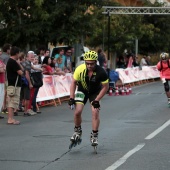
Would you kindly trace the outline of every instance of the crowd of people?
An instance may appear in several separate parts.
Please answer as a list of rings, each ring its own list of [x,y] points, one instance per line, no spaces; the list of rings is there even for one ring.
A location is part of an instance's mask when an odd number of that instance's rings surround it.
[[[14,118],[18,116],[18,112],[21,111],[25,117],[32,116],[41,113],[38,106],[36,100],[39,89],[43,84],[43,75],[61,75],[63,76],[67,73],[73,73],[73,80],[70,86],[70,99],[68,103],[71,109],[73,109],[75,105],[74,120],[74,125],[75,124],[73,137],[70,139],[73,145],[77,144],[80,140],[82,132],[81,125],[81,114],[86,103],[89,98],[91,104],[92,118],[92,130],[90,139],[93,147],[98,145],[98,132],[100,120],[99,117],[100,101],[106,93],[108,89],[109,85],[109,81],[108,76],[106,71],[107,65],[107,59],[104,53],[100,48],[98,51],[98,53],[94,51],[89,51],[84,53],[84,63],[80,65],[73,71],[72,58],[72,53],[70,48],[66,49],[60,49],[59,53],[52,58],[50,56],[50,50],[46,49],[40,49],[38,54],[33,51],[28,51],[27,53],[21,52],[19,48],[15,46],[8,44],[4,44],[2,51],[0,55],[0,88],[1,94],[0,103],[1,113],[8,113],[7,124],[14,125],[19,125],[20,121]],[[38,78],[38,81],[35,80],[35,73]],[[0,118],[2,119],[5,117],[1,116]]]
[[[18,112],[23,112],[23,116],[32,116],[41,113],[39,109],[38,104],[36,100],[39,89],[43,84],[43,75],[60,75],[65,76],[66,73],[73,73],[72,60],[72,54],[71,47],[68,47],[64,52],[64,48],[59,50],[61,51],[52,58],[50,56],[50,50],[43,47],[40,47],[38,50],[34,51],[21,52],[19,48],[11,45],[6,42],[0,50],[0,88],[1,94],[0,103],[1,113],[4,114],[8,114],[7,124],[17,125],[21,123],[13,117],[18,116]],[[15,89],[15,93],[12,97],[9,93],[11,87]],[[1,120],[5,116],[1,115],[0,118]]]
[[[136,67],[138,66],[142,68],[142,66],[150,66],[151,64],[151,57],[146,55],[143,55],[140,61],[139,60],[137,56],[136,56],[132,53],[128,53],[124,55],[117,58],[116,65],[117,68],[125,68],[123,69],[128,68]]]

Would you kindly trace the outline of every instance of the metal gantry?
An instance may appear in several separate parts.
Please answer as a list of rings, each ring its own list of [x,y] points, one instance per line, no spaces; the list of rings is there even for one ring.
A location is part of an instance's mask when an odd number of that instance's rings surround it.
[[[147,15],[169,15],[170,13],[170,7],[114,7],[104,6],[102,7],[105,11],[101,13],[104,14],[135,14],[140,15],[138,14]]]
[[[122,14],[133,15],[131,14],[136,15],[170,15],[170,7],[125,7],[109,6],[103,6],[104,12],[101,13],[104,14],[108,16],[108,59],[110,59],[110,16],[114,14],[115,15],[120,15]]]

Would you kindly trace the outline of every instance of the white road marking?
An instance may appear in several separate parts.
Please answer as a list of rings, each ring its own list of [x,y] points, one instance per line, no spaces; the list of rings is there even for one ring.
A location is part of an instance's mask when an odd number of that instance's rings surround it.
[[[170,125],[170,120],[169,120],[166,122],[156,130],[149,135],[144,139],[149,140],[156,136],[156,135],[162,131],[168,126]]]
[[[125,163],[128,158],[141,149],[145,146],[145,143],[144,143],[137,145],[137,146],[128,152],[122,157],[117,161],[106,169],[104,170],[115,170],[120,166]]]

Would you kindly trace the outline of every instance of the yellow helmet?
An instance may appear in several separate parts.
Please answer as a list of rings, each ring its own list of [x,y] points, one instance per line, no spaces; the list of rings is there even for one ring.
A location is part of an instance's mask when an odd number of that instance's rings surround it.
[[[169,55],[170,54],[164,52],[160,54],[160,58],[161,60],[165,60],[168,59]]]
[[[96,60],[97,62],[98,57],[97,53],[94,51],[87,51],[89,52],[85,52],[84,56],[84,60]]]

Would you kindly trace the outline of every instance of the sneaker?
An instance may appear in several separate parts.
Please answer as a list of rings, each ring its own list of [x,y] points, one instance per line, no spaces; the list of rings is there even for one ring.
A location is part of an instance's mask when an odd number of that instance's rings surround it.
[[[14,112],[14,116],[18,116],[18,112]]]
[[[0,112],[3,114],[8,114],[8,113],[7,109],[4,109]]]
[[[37,114],[37,113],[30,109],[29,109],[27,113],[28,113],[32,116]]]
[[[41,111],[38,111],[35,113],[40,114],[41,114]]]
[[[93,146],[97,146],[98,144],[98,133],[94,133],[92,132],[90,137],[91,145]]]
[[[31,116],[30,113],[24,113],[25,118],[27,116]]]

